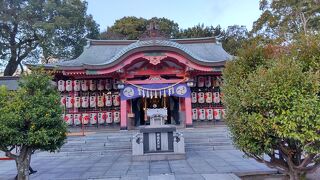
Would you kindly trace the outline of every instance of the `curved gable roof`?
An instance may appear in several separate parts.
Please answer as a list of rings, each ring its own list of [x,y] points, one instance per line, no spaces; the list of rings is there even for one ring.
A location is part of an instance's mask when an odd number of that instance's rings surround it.
[[[77,58],[72,60],[66,61],[61,61],[57,63],[50,64],[44,65],[47,67],[82,67],[86,65],[93,66],[106,66],[111,65],[121,58],[125,55],[133,51],[145,48],[151,48],[154,50],[165,48],[169,49],[173,51],[179,51],[184,53],[191,57],[196,63],[203,64],[212,65],[216,63],[220,63],[232,59],[232,56],[225,51],[220,44],[215,43],[214,38],[197,38],[193,39],[176,39],[166,40],[162,39],[140,40],[137,41],[133,40],[89,40],[90,44],[88,47],[85,47],[84,52]]]

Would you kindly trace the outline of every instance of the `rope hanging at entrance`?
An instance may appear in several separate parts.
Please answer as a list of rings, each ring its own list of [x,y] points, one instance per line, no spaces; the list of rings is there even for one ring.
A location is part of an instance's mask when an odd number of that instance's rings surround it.
[[[128,84],[129,84],[137,88],[139,96],[150,98],[157,98],[163,96],[163,97],[170,96],[175,93],[175,91],[174,86],[175,86],[187,80],[186,79],[186,78],[183,79],[177,82],[166,87],[158,88],[148,88],[137,85],[127,81],[124,82]],[[167,91],[169,92],[166,92]]]

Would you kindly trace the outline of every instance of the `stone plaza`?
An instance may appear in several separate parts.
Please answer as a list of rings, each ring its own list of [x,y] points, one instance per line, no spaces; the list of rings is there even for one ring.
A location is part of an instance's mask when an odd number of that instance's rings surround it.
[[[31,167],[39,172],[30,176],[30,179],[38,180],[49,179],[67,180],[86,179],[126,179],[134,180],[147,179],[151,180],[168,179],[184,180],[189,179],[201,180],[202,179],[239,179],[239,176],[250,174],[261,174],[276,173],[277,170],[268,168],[263,164],[258,163],[252,159],[244,158],[243,153],[233,147],[226,125],[221,125],[211,128],[177,129],[184,135],[186,146],[186,159],[181,160],[143,161],[132,161],[131,143],[130,141],[136,132],[136,130],[126,131],[99,129],[90,129],[86,131],[86,136],[68,136],[67,142],[58,153],[36,152],[32,157]],[[0,179],[14,179],[16,172],[15,164],[13,160],[7,160],[5,161],[0,161]]]

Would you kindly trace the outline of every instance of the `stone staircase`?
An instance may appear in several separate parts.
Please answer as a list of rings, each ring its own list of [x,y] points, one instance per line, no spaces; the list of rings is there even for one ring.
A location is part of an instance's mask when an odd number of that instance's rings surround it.
[[[136,130],[124,131],[110,131],[98,131],[94,133],[89,134],[85,136],[69,136],[66,143],[62,147],[57,155],[66,156],[79,156],[79,153],[84,156],[90,155],[91,156],[100,156],[113,154],[117,152],[127,153],[131,154],[132,147],[131,146],[131,139],[137,132]],[[234,149],[231,139],[229,137],[227,127],[223,125],[221,126],[216,126],[212,128],[204,128],[182,129],[178,129],[178,131],[182,132],[185,139],[185,143],[186,151],[204,151],[223,150]]]
[[[183,134],[185,139],[186,149],[188,151],[193,150],[202,151],[223,150],[231,150],[235,149],[230,138],[228,128],[224,125],[220,125],[212,128],[201,128],[189,129],[185,129]]]

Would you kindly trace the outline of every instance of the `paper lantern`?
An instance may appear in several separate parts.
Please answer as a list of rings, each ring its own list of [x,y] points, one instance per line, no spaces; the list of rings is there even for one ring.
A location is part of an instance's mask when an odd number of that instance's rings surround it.
[[[205,101],[205,99],[204,92],[198,92],[198,103],[204,103]]]
[[[194,108],[193,110],[192,108],[192,118],[193,120],[197,120],[198,118],[198,109]]]
[[[105,105],[108,107],[112,106],[112,95],[110,94],[105,94]]]
[[[84,91],[88,91],[89,87],[89,83],[88,80],[81,80],[81,90]]]
[[[205,78],[205,87],[211,87],[212,85],[212,80],[211,76],[209,76]]]
[[[113,121],[113,113],[109,111],[110,112],[106,112],[106,123],[112,123]]]
[[[81,97],[74,97],[74,107],[76,108],[80,108],[81,106]]]
[[[90,114],[88,113],[83,113],[82,116],[82,121],[84,125],[85,125],[89,124],[90,116]]]
[[[213,99],[214,103],[218,104],[219,102],[220,104],[220,96],[219,92],[214,92],[213,95]]]
[[[197,92],[192,92],[191,95],[191,102],[193,103],[197,103]]]
[[[214,113],[212,108],[207,108],[206,111],[206,119],[211,120],[215,119],[214,118]]]
[[[66,96],[65,95],[61,95],[60,98],[60,103],[62,107],[65,107],[66,105]]]
[[[104,107],[104,97],[102,94],[100,97],[100,94],[97,98],[97,103],[98,107]]]
[[[81,123],[81,114],[77,113],[75,114],[74,115],[74,124],[76,125],[80,125]]]
[[[72,80],[67,80],[66,83],[66,91],[70,91],[69,92],[73,90],[73,84]]]
[[[69,96],[66,98],[66,107],[68,108],[72,108],[73,106],[73,101],[74,103],[73,97]]]
[[[208,103],[212,103],[212,92],[206,92],[205,95],[205,102]]]
[[[81,84],[80,80],[74,80],[74,91],[80,91],[81,89]]]
[[[112,79],[106,79],[105,84],[105,89],[107,90],[111,90],[112,88]]]
[[[199,120],[205,120],[206,118],[206,113],[205,109],[199,109]]]
[[[97,113],[90,113],[90,124],[95,125],[93,124],[97,124]]]
[[[104,80],[98,80],[97,87],[98,90],[100,91],[104,90],[104,86],[105,82]]]
[[[89,87],[90,91],[95,91],[96,89],[96,80],[89,80]]]
[[[222,109],[214,109],[214,119],[216,120],[220,120],[221,118],[221,113],[222,115],[221,110]]]
[[[106,113],[104,112],[99,112],[98,115],[98,123],[100,124],[104,124],[106,119]]]
[[[118,111],[114,111],[113,114],[113,119],[115,123],[119,123],[120,121],[120,112]]]
[[[62,92],[65,91],[65,81],[63,80],[59,80],[58,83],[58,91]]]
[[[73,125],[73,114],[66,114],[64,117],[65,122],[69,125]]]
[[[92,96],[90,96],[90,106],[91,108],[95,108],[96,106],[96,96],[94,95]]]
[[[205,77],[201,76],[200,76],[198,78],[197,86],[200,87],[204,87],[205,81]]]
[[[120,104],[120,96],[118,94],[114,94],[113,96],[112,94],[112,100],[113,106],[119,106]]]
[[[88,108],[89,106],[89,97],[87,96],[82,96],[81,99],[81,107],[84,108]]]

